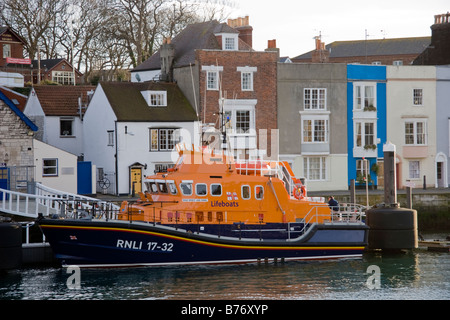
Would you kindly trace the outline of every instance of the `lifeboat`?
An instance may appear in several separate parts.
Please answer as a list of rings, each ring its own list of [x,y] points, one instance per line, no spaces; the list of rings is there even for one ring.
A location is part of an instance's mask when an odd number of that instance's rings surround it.
[[[188,149],[179,145],[177,149],[179,157],[174,167],[166,172],[148,176],[144,182],[146,189],[136,201],[124,201],[118,212],[96,212],[90,219],[64,216],[56,219],[42,218],[37,221],[62,265],[77,265],[82,267],[148,266],[181,264],[242,263],[264,261],[280,261],[314,259],[360,258],[367,244],[368,228],[363,220],[364,216],[362,208],[354,205],[336,212],[331,210],[323,200],[307,198],[306,188],[295,175],[287,162],[262,160],[235,162],[233,157],[225,152],[217,152],[204,147]]]

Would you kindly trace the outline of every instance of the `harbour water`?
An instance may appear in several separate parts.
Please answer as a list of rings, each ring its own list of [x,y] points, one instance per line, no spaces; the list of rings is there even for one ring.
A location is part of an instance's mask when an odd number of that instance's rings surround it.
[[[434,252],[418,249],[410,252],[394,253],[365,253],[362,259],[267,263],[235,265],[181,266],[122,269],[81,269],[79,275],[79,288],[74,288],[70,278],[73,273],[64,268],[55,267],[25,268],[0,273],[0,300],[323,300],[450,300],[450,254],[446,252]]]

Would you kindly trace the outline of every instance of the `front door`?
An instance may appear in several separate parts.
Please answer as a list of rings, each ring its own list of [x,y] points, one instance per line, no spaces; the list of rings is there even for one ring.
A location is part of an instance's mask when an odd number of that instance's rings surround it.
[[[140,192],[142,192],[142,168],[140,167],[131,167],[130,170],[130,179],[131,193],[134,194]]]

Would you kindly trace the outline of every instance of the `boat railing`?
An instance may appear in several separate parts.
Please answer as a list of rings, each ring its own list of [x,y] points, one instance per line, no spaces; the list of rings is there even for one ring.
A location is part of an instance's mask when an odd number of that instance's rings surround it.
[[[316,204],[312,205],[308,213],[303,217],[296,220],[304,223],[302,232],[305,232],[308,227],[309,226],[314,223],[318,223],[322,221],[324,223],[361,223],[365,215],[365,207],[361,205],[357,204],[349,203],[343,203],[333,207],[328,206],[325,202],[324,204]]]

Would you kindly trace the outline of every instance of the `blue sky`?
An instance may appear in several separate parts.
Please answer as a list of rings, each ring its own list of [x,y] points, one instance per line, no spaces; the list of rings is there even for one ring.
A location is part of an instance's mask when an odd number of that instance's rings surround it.
[[[333,0],[319,0],[315,1],[295,0],[240,0],[234,2],[234,9],[229,18],[235,18],[248,15],[253,29],[253,47],[257,50],[265,50],[268,40],[276,39],[281,56],[293,57],[314,49],[314,37],[321,34],[322,40],[327,44],[334,41],[347,40],[364,40],[367,29],[368,39],[431,36],[430,26],[434,23],[434,15],[450,12],[450,0],[378,0],[374,1],[348,0],[339,1]]]

